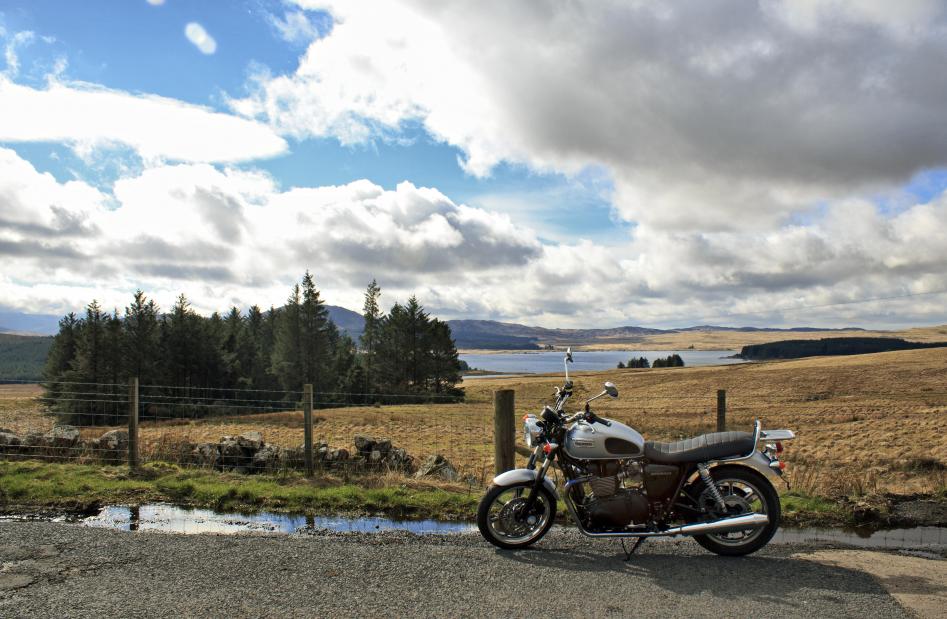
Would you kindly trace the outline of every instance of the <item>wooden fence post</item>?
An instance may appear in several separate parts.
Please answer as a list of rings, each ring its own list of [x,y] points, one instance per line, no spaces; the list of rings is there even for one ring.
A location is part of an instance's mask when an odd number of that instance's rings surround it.
[[[313,388],[312,384],[305,384],[303,395],[304,423],[304,454],[306,475],[310,477],[314,475],[313,452],[313,421],[312,417],[313,401]]]
[[[721,432],[726,431],[726,390],[722,389],[717,390],[717,408],[716,431]]]
[[[139,379],[136,377],[130,379],[129,384],[129,402],[128,435],[128,464],[131,469],[137,469],[140,463],[139,458],[138,424],[139,404]]]
[[[495,459],[495,471],[498,475],[515,467],[514,454],[515,428],[514,421],[514,391],[507,389],[494,391],[494,406],[495,410],[494,429]]]

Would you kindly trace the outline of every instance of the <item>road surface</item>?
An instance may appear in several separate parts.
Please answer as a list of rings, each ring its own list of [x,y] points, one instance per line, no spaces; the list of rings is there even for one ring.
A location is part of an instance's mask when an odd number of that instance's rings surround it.
[[[152,617],[219,616],[339,617],[356,616],[465,617],[475,616],[636,617],[906,617],[925,609],[908,611],[888,591],[892,582],[907,590],[939,612],[947,595],[947,561],[880,553],[858,553],[864,565],[887,565],[897,573],[892,579],[867,574],[852,555],[813,546],[773,545],[751,558],[731,559],[713,556],[689,540],[648,542],[627,563],[617,541],[585,540],[572,531],[557,528],[534,550],[502,553],[487,545],[475,534],[418,537],[407,533],[259,535],[221,536],[116,531],[49,522],[0,522],[0,617]],[[893,560],[912,562],[914,575],[900,574]]]

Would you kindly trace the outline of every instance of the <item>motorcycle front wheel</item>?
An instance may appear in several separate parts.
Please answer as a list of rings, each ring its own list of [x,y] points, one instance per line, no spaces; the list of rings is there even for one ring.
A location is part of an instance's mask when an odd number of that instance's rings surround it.
[[[485,539],[492,544],[503,549],[519,549],[527,547],[540,540],[549,530],[554,522],[557,505],[555,497],[545,486],[541,486],[534,507],[527,513],[526,502],[532,487],[532,481],[510,486],[492,486],[480,501],[477,517],[478,528]]]

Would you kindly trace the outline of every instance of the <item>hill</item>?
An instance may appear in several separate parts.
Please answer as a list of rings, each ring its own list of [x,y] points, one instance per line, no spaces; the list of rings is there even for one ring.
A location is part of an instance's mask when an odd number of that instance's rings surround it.
[[[58,322],[61,316],[56,315],[34,314],[4,310],[0,312],[0,333],[30,334],[43,335],[54,335],[58,330]]]
[[[48,336],[30,336],[6,334],[0,334],[0,383],[4,380],[39,380],[42,375],[42,370],[53,338]]]
[[[329,317],[339,330],[345,332],[357,342],[364,329],[364,320],[361,314],[340,306],[326,305],[328,311]]]
[[[787,340],[744,346],[739,356],[749,360],[791,359],[819,356],[864,354],[938,347],[947,347],[947,342],[911,342],[898,338],[848,337],[846,338],[825,338],[817,340]]]

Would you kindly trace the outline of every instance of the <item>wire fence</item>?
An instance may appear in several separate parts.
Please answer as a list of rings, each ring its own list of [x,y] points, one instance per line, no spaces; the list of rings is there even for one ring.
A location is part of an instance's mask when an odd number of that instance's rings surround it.
[[[0,455],[7,458],[32,458],[54,461],[121,463],[129,459],[129,417],[136,414],[139,462],[158,461],[245,473],[280,472],[306,468],[305,391],[289,390],[217,389],[162,385],[141,385],[132,393],[128,384],[60,382],[40,384],[0,379]],[[312,435],[311,450],[314,469],[341,476],[373,474],[432,477],[481,488],[493,469],[492,442],[492,419],[466,414],[472,404],[455,395],[328,392],[313,392],[311,402]],[[367,401],[405,402],[401,404],[354,405],[351,396],[365,395]]]

